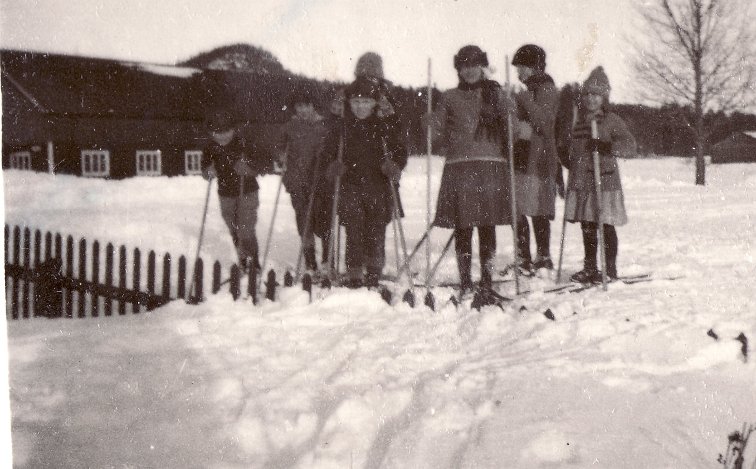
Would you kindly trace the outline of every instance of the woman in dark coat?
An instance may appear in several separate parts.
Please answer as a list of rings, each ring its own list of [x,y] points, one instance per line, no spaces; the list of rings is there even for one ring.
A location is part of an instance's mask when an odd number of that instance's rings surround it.
[[[551,270],[553,266],[550,254],[550,220],[554,220],[557,185],[557,173],[560,169],[555,142],[555,123],[559,96],[553,80],[545,71],[546,61],[545,51],[537,45],[527,44],[518,49],[512,61],[517,68],[519,80],[526,85],[527,90],[516,94],[517,108],[515,132],[514,154],[518,224],[518,254],[521,269],[526,273],[543,268]],[[532,260],[530,246],[530,232],[527,216],[532,219],[537,251],[535,261]]]
[[[511,224],[509,173],[503,151],[505,139],[507,106],[511,106],[499,84],[486,78],[484,72],[488,64],[487,55],[477,46],[469,45],[460,49],[454,58],[454,65],[459,77],[459,87],[444,92],[432,117],[431,123],[435,140],[441,140],[447,151],[438,200],[434,226],[454,229],[455,247],[462,290],[472,288],[471,269],[473,228],[477,227],[480,245],[481,287],[491,287],[493,263],[496,251],[496,225]]]
[[[618,250],[618,239],[615,227],[628,223],[617,158],[631,156],[636,152],[635,140],[622,119],[617,115],[607,110],[610,88],[609,81],[602,67],[596,67],[583,85],[578,117],[572,132],[569,175],[565,204],[565,216],[568,221],[581,223],[585,256],[583,269],[572,276],[571,280],[583,283],[600,282],[602,276],[597,267],[597,263],[599,208],[603,224],[607,274],[610,279],[617,279],[616,261]],[[597,201],[592,151],[598,151],[600,158],[601,199]],[[597,121],[598,139],[591,138],[591,121]]]

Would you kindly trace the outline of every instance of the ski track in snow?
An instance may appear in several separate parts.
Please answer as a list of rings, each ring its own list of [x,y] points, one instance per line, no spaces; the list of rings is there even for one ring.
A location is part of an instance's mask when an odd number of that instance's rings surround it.
[[[621,161],[630,224],[618,229],[620,274],[651,272],[658,280],[562,295],[537,293],[551,282],[536,278],[525,282],[535,292],[500,308],[488,305],[479,312],[469,309],[469,300],[458,309],[446,301],[453,290],[434,287],[438,312],[402,304],[386,305],[376,292],[345,290],[316,293],[312,305],[299,289],[283,289],[277,302],[233,302],[225,292],[195,307],[176,301],[154,312],[134,316],[80,320],[9,321],[10,389],[15,466],[20,467],[312,468],[665,467],[710,468],[727,445],[727,434],[756,419],[754,351],[746,362],[734,337],[743,331],[753,344],[756,340],[756,303],[751,280],[756,274],[752,236],[756,231],[756,165],[709,166],[707,187],[692,186],[693,167],[684,159]],[[6,221],[178,254],[192,254],[206,185],[199,177],[143,178],[111,182],[5,171]],[[409,246],[425,229],[425,160],[413,159],[401,182]],[[288,198],[282,197],[269,264],[281,268],[295,264],[298,247]],[[230,264],[232,249],[213,194],[202,254]],[[267,233],[278,177],[261,177],[260,237]],[[568,224],[565,275],[579,269],[583,260],[579,227]],[[499,226],[499,267],[511,260],[511,231]],[[452,255],[440,268],[437,282],[457,279]],[[450,232],[439,230],[431,235],[435,260]],[[393,270],[391,229],[387,230],[387,274]],[[552,227],[552,252],[557,253],[561,215]],[[433,195],[437,190],[442,160],[434,159]],[[513,295],[514,284],[506,283],[500,291]],[[544,318],[545,309],[552,309],[555,321]],[[425,269],[421,254],[415,268]],[[713,328],[720,340],[706,335]]]

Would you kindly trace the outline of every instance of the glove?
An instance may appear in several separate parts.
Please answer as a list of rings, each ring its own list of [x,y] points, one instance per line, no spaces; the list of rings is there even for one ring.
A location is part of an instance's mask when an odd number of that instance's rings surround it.
[[[382,94],[378,102],[378,107],[377,116],[380,118],[391,116],[396,112],[394,108],[387,97],[387,96]]]
[[[612,143],[609,141],[603,141],[599,139],[590,139],[588,142],[587,149],[592,153],[597,152],[601,155],[607,156],[611,155],[612,147]]]
[[[515,140],[531,140],[533,129],[531,125],[526,121],[517,119],[515,122],[514,128]]]
[[[217,177],[217,174],[213,165],[206,167],[202,172],[202,177],[206,180],[210,180]]]
[[[238,159],[234,166],[234,170],[238,175],[243,176],[251,176],[255,174],[248,164],[248,163],[241,159]]]
[[[401,168],[396,163],[389,159],[384,159],[381,164],[380,168],[384,175],[391,181],[395,183],[398,182],[401,176]]]
[[[332,182],[336,180],[336,179],[344,174],[346,169],[345,165],[341,161],[336,160],[331,163],[328,168],[327,172],[327,176],[328,180]]]

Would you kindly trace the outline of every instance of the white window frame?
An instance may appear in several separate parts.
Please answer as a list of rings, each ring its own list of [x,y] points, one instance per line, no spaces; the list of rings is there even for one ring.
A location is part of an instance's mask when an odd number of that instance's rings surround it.
[[[10,153],[10,169],[27,170],[31,170],[31,152],[27,151],[19,151]]]
[[[136,176],[158,176],[162,175],[162,156],[160,150],[136,150]]]
[[[85,177],[105,177],[110,176],[110,150],[81,150],[81,174]]]
[[[201,174],[201,164],[202,160],[203,152],[199,150],[187,150],[184,152],[185,158],[185,175],[197,175]]]

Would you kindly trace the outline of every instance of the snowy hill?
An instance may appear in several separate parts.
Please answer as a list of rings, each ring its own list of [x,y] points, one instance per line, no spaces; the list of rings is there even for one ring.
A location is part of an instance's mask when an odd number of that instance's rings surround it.
[[[567,295],[532,293],[501,308],[490,306],[478,311],[444,302],[453,291],[437,287],[438,311],[398,304],[388,307],[375,292],[339,289],[318,293],[311,305],[301,289],[285,289],[277,302],[235,302],[224,292],[195,307],[177,301],[151,313],[135,316],[77,320],[33,320],[8,322],[14,466],[21,468],[137,467],[270,468],[583,468],[713,468],[727,445],[727,436],[747,422],[756,423],[756,366],[753,349],[756,338],[756,258],[752,239],[756,229],[756,165],[709,166],[707,187],[692,185],[690,160],[668,159],[620,161],[630,223],[618,229],[620,274],[652,272],[655,281]],[[22,224],[177,254],[194,252],[206,183],[198,177],[146,178],[107,182],[6,170],[4,180],[7,223]],[[425,160],[412,158],[401,184],[408,244],[413,245],[425,227]],[[268,266],[280,270],[295,263],[298,245],[288,196],[281,199]],[[202,255],[230,263],[232,249],[213,193]],[[260,238],[267,234],[279,178],[273,175],[261,178]],[[580,228],[568,224],[565,265],[568,275],[581,267]],[[499,226],[498,265],[511,261],[511,230]],[[443,261],[437,281],[456,280],[452,256]],[[451,232],[437,229],[432,236],[434,260]],[[562,219],[559,212],[552,228],[552,252],[557,254]],[[442,160],[434,159],[432,195],[436,196]],[[393,238],[389,228],[387,273],[394,271]],[[750,342],[750,353],[734,338],[742,333]],[[529,286],[536,291],[552,283],[540,278]],[[753,441],[747,462],[756,460]],[[425,263],[421,256],[414,265],[422,271]],[[504,284],[502,291],[512,295],[512,284]],[[554,321],[542,314],[550,308]]]

